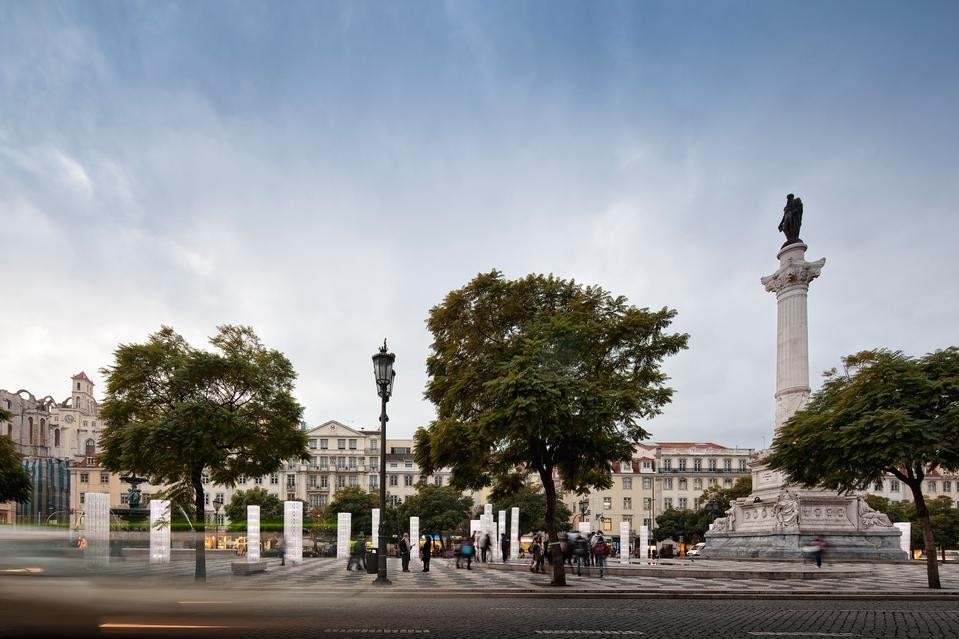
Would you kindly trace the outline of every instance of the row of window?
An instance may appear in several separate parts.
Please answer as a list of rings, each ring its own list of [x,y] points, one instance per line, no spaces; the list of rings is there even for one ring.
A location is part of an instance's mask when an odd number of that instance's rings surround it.
[[[357,450],[358,443],[358,439],[354,438],[340,438],[336,440],[336,450]],[[315,450],[318,448],[321,450],[328,450],[330,447],[330,439],[326,438],[309,438],[308,443],[309,449]],[[371,443],[371,449],[376,450],[375,439]]]
[[[928,480],[926,486],[925,494],[930,495],[938,494],[940,481],[934,480]],[[901,493],[901,481],[894,479],[889,480],[889,493]],[[941,480],[941,489],[943,493],[952,493],[952,480]],[[880,493],[884,492],[884,481],[875,482],[874,488],[874,492]]]
[[[661,480],[663,490],[673,490],[675,486],[679,490],[690,490],[688,478],[678,478],[666,477]],[[704,490],[704,480],[703,478],[692,478],[692,491],[700,491]],[[653,477],[642,477],[642,488],[650,491],[653,487]],[[623,477],[623,490],[631,490],[633,486],[632,478]],[[708,486],[715,486],[719,484],[718,478],[706,478],[705,483]],[[723,478],[723,486],[727,488],[732,487],[733,483],[733,478]]]
[[[718,460],[714,458],[708,458],[706,461],[706,466],[705,470],[716,471],[719,469]],[[732,472],[733,466],[733,460],[728,458],[722,459],[722,468],[724,472]],[[677,469],[681,472],[687,470],[688,462],[687,458],[677,458]],[[703,458],[694,458],[692,465],[693,471],[703,471]],[[661,461],[663,470],[669,471],[673,469],[673,458],[665,458]],[[743,472],[748,472],[748,460],[741,457],[738,461],[738,471]]]
[[[681,497],[677,499],[679,509],[688,509],[690,505],[689,497]],[[633,501],[631,497],[623,497],[623,511],[631,511],[633,507]],[[602,506],[604,510],[612,510],[612,497],[603,497],[603,502]],[[643,510],[648,511],[652,509],[652,498],[643,498]],[[673,498],[667,497],[663,499],[664,505],[664,509],[672,508],[674,504]],[[696,510],[699,506],[699,498],[692,498],[692,508]]]

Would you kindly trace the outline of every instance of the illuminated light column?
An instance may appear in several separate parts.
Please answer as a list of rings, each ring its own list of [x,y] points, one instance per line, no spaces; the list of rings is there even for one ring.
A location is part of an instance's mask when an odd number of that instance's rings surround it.
[[[337,526],[337,558],[341,559],[348,558],[350,553],[349,545],[351,534],[351,513],[348,512],[344,513],[338,513]]]
[[[171,509],[170,500],[152,499],[150,503],[150,563],[169,563],[171,556]]]
[[[510,536],[510,560],[519,560],[520,543],[519,538],[519,507],[511,507]]]
[[[303,530],[302,509],[303,503],[299,501],[284,501],[284,529],[285,547],[284,556],[285,562],[293,564],[300,564],[303,560],[303,541],[302,534]]]
[[[256,505],[247,505],[247,562],[251,563],[260,561],[260,544],[261,540],[260,535],[260,506]]]

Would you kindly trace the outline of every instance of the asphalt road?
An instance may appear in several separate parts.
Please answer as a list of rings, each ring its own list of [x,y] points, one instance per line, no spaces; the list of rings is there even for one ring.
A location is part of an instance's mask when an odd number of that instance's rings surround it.
[[[959,601],[942,601],[780,600],[678,600],[596,597],[489,597],[477,592],[459,597],[434,597],[428,592],[401,597],[394,594],[346,596],[331,593],[242,591],[205,587],[143,588],[134,583],[106,587],[79,580],[48,578],[5,578],[0,586],[0,637],[41,636],[100,637],[320,637],[419,636],[444,639],[502,637],[517,638],[610,637],[744,639],[768,637],[959,638]]]

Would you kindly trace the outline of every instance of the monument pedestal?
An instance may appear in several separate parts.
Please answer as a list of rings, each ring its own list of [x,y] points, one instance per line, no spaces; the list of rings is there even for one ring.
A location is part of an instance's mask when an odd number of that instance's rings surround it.
[[[761,457],[752,464],[753,493],[749,497],[737,499],[722,517],[716,519],[706,534],[706,545],[700,556],[711,558],[801,559],[809,555],[801,550],[819,536],[826,544],[826,556],[835,559],[906,559],[906,553],[900,548],[900,532],[885,515],[870,508],[863,498],[815,489],[805,489],[788,485],[782,474],[765,467]],[[784,244],[778,253],[779,267],[776,272],[760,279],[766,290],[777,295],[777,354],[775,431],[779,430],[786,421],[806,404],[809,398],[808,363],[807,300],[810,282],[818,277],[825,263],[825,257],[812,263],[805,260],[807,245],[796,238]],[[811,450],[809,463],[815,463],[815,453]]]
[[[706,546],[701,555],[708,558],[726,558],[801,559],[810,555],[802,551],[817,537],[825,540],[827,558],[848,560],[900,560],[908,558],[900,546],[900,532],[885,515],[870,508],[863,498],[824,491],[782,487],[777,492],[761,491],[735,501],[725,515],[714,521],[706,535]]]

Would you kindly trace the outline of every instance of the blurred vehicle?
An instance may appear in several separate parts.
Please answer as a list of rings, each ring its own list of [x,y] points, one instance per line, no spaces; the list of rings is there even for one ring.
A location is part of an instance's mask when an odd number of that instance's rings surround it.
[[[687,556],[690,557],[700,556],[702,552],[706,545],[704,541],[696,544],[691,548],[687,552]]]

